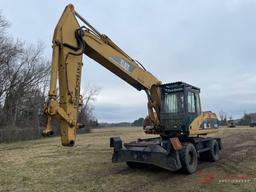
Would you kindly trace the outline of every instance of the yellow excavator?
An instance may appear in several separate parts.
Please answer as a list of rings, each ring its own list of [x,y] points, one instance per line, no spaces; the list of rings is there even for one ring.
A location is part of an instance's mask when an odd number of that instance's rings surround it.
[[[63,146],[71,146],[75,145],[76,131],[81,125],[77,122],[79,109],[82,103],[82,99],[80,92],[81,71],[83,66],[82,59],[84,54],[97,62],[125,81],[136,89],[145,91],[148,101],[148,115],[145,119],[143,128],[146,134],[156,134],[160,136],[148,139],[139,139],[136,141],[128,143],[123,143],[119,136],[110,138],[110,145],[113,149],[112,162],[126,162],[128,166],[132,168],[150,164],[173,171],[181,169],[188,173],[192,173],[196,171],[199,157],[212,161],[217,161],[219,158],[219,152],[222,148],[221,138],[206,137],[207,133],[212,133],[218,131],[218,121],[216,115],[211,112],[202,112],[199,93],[201,89],[183,82],[178,82],[163,84],[140,63],[129,56],[121,49],[107,36],[98,31],[79,14],[75,10],[73,5],[69,4],[65,9],[55,29],[53,39],[53,49],[50,86],[48,103],[45,112],[48,116],[47,126],[42,133],[45,135],[51,135],[53,131],[51,123],[53,118],[57,119],[60,124],[61,141]],[[59,83],[59,94],[57,94],[57,80]],[[85,25],[79,26],[78,18]]]

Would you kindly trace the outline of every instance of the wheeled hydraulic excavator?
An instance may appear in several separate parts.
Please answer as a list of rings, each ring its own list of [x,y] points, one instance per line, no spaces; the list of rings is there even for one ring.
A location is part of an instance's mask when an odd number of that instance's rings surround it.
[[[181,169],[188,173],[192,173],[196,171],[199,158],[204,157],[211,161],[217,161],[219,158],[219,151],[222,149],[221,138],[205,137],[206,134],[218,131],[218,123],[216,115],[211,112],[202,112],[199,94],[201,89],[183,82],[178,82],[163,84],[140,63],[129,56],[121,49],[107,36],[98,31],[79,14],[75,11],[74,6],[70,4],[65,9],[55,29],[53,39],[53,50],[49,96],[47,106],[44,111],[48,116],[47,126],[43,133],[45,135],[50,135],[52,132],[51,122],[53,117],[60,122],[61,141],[63,146],[72,146],[75,144],[76,132],[80,125],[77,121],[78,117],[79,107],[82,101],[80,93],[81,70],[83,65],[82,58],[84,54],[97,62],[125,81],[136,89],[145,91],[148,101],[148,115],[145,120],[143,128],[146,134],[156,134],[160,136],[148,139],[139,139],[136,141],[128,143],[123,143],[119,136],[110,138],[110,147],[113,147],[112,162],[126,162],[129,167],[136,167],[148,164],[164,168],[173,171]],[[85,24],[82,28],[79,24],[78,19]],[[59,94],[57,94],[57,80],[59,83]]]

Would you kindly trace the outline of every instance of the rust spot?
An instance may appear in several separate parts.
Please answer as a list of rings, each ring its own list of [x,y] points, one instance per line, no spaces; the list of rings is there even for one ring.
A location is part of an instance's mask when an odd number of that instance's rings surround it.
[[[177,152],[177,150],[181,150],[182,148],[182,146],[178,138],[179,137],[172,137],[174,138],[170,138],[170,141],[175,151],[176,150]]]

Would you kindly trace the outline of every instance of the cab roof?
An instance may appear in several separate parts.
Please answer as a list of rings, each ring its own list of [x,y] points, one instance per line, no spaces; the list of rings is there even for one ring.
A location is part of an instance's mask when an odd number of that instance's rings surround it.
[[[184,82],[180,81],[176,82],[170,83],[160,85],[161,88],[167,90],[165,89],[169,90],[173,90],[177,89],[177,92],[179,88],[181,91],[181,89],[185,90],[183,89],[188,88],[196,90],[199,92],[200,92],[200,88],[196,87]]]

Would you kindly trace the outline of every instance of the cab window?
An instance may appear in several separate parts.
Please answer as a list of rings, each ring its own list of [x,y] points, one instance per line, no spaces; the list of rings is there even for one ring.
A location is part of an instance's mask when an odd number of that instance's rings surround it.
[[[163,95],[162,100],[162,108],[163,112],[168,113],[180,113],[184,112],[184,97],[183,93],[179,92],[176,92],[172,93],[168,93]]]
[[[164,112],[171,113],[177,113],[178,111],[178,102],[177,95],[175,94],[166,94],[164,100],[163,106]]]
[[[196,94],[196,105],[197,109],[196,110],[199,115],[201,112],[201,106],[199,94]]]
[[[188,106],[188,112],[191,113],[195,113],[196,111],[196,100],[195,93],[189,91],[188,94],[187,100]]]

